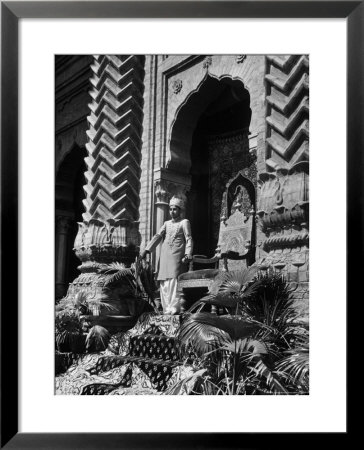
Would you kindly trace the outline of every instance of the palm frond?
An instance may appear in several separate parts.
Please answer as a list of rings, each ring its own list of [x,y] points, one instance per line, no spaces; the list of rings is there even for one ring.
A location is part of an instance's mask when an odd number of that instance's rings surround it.
[[[163,395],[176,395],[189,394],[193,388],[195,384],[198,379],[202,379],[207,370],[205,369],[200,369],[192,374],[178,381],[163,392]]]
[[[253,285],[256,284],[257,289],[253,296],[249,297],[243,297],[242,306],[243,315],[249,316],[255,320],[265,325],[260,331],[259,337],[270,335],[272,338],[284,341],[288,349],[290,336],[286,334],[290,324],[297,319],[297,313],[294,307],[294,303],[287,283],[281,275],[272,275],[270,276],[258,276],[257,283],[253,282]]]
[[[251,281],[256,276],[257,272],[257,267],[252,266],[247,269],[237,271],[225,272],[221,285],[218,292],[228,292],[232,294],[239,294],[243,287],[245,285]]]
[[[257,278],[253,279],[247,283],[242,287],[241,294],[245,300],[254,296],[260,291],[262,287],[262,283],[261,279]]]
[[[212,381],[211,377],[207,376],[208,377],[203,377],[202,382],[200,386],[201,392],[204,395],[225,395],[226,393],[226,388],[225,390],[221,383],[217,384],[213,381]]]
[[[116,306],[109,302],[98,299],[88,299],[86,303],[89,309],[95,306],[101,307],[108,311],[113,311],[113,312],[117,311],[117,310]]]
[[[255,356],[260,355],[267,354],[268,352],[267,346],[264,343],[264,342],[253,339],[249,339],[245,338],[246,339],[239,339],[235,341],[233,340],[227,340],[221,348],[223,350],[242,355],[248,353]]]
[[[150,303],[154,306],[156,306],[154,299],[155,287],[154,275],[153,273],[151,264],[140,257],[136,257],[135,261],[132,265],[132,270],[134,274],[133,285],[135,296],[142,296],[147,297]]]
[[[81,302],[81,299],[83,299],[84,293],[82,292],[78,292],[75,297],[70,297],[72,296],[62,298],[59,302],[56,307],[56,310],[61,311],[67,310],[70,311],[76,311],[78,306]]]
[[[226,292],[214,294],[209,294],[196,302],[190,307],[189,311],[193,311],[200,305],[205,304],[219,306],[227,308],[235,308],[239,302],[239,298],[231,296],[231,294]]]
[[[284,394],[288,394],[288,392],[285,388],[281,383],[277,376],[277,374],[270,370],[267,365],[260,358],[255,365],[250,368],[259,378],[264,378],[267,385],[271,390],[272,388],[273,393]]]
[[[107,329],[98,325],[94,325],[90,330],[86,338],[86,350],[89,351],[91,350],[96,351],[102,351],[106,349],[108,345],[111,336]]]
[[[277,365],[277,370],[288,375],[292,380],[295,383],[305,384],[308,383],[309,371],[309,349],[307,345],[292,349],[286,351],[286,357],[281,360]]]
[[[225,279],[226,275],[227,272],[221,271],[219,271],[215,277],[212,283],[209,288],[209,293],[212,294],[217,294],[219,291],[221,286]]]
[[[194,319],[195,314],[190,316],[187,320],[183,322],[179,330],[178,339],[180,340],[182,347],[186,349],[190,344],[198,355],[204,355],[214,349],[223,345],[223,344],[229,337],[227,333],[209,324],[203,323]]]
[[[206,313],[197,313],[192,315],[191,315],[189,320],[214,327],[228,334],[231,338],[236,340],[252,336],[260,326],[256,324],[246,320],[240,316],[231,316],[227,315],[223,316],[218,316],[214,314]]]
[[[103,273],[111,273],[121,271],[122,271],[127,268],[126,267],[124,263],[117,262],[113,262],[101,267],[98,268],[98,272]]]
[[[130,268],[124,268],[120,270],[109,275],[105,281],[104,284],[105,287],[119,282],[123,279],[127,281],[132,288],[134,290],[136,286],[136,282],[132,271]]]
[[[75,296],[74,301],[74,305],[76,308],[79,307],[86,302],[87,298],[87,294],[83,291],[79,291]]]

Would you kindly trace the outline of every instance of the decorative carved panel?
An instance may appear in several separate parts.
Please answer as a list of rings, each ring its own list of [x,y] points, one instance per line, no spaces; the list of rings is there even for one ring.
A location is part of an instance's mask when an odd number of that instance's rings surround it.
[[[111,219],[104,221],[97,219],[92,219],[86,223],[86,221],[79,223],[79,230],[75,241],[74,248],[76,255],[82,262],[81,271],[94,271],[98,268],[92,264],[88,264],[89,262],[104,263],[109,263],[115,261],[130,261],[134,258],[135,247],[139,245],[139,236],[136,223],[131,224],[127,221],[123,220],[115,220]]]
[[[180,184],[180,183],[162,179],[160,179],[155,181],[155,200],[157,204],[169,204],[171,197],[175,195],[186,199],[186,195],[190,188],[190,187],[184,184]]]
[[[256,157],[249,152],[248,130],[236,133],[217,137],[210,137],[208,144],[209,149],[210,179],[211,204],[210,208],[212,215],[214,240],[218,242],[220,226],[220,217],[224,214],[222,198],[227,184],[239,171],[244,170],[244,175],[256,185]]]
[[[249,174],[249,169],[243,169],[227,183],[222,202],[220,227],[218,249],[220,253],[225,253],[230,251],[235,252],[240,256],[246,255],[250,249],[255,243],[254,231],[255,209],[255,179],[250,179],[243,174]]]
[[[290,171],[284,170],[280,170],[275,173],[265,173],[261,174],[259,183],[260,191],[257,214],[262,231],[268,236],[278,232],[293,228],[297,230],[308,229],[309,183],[308,162],[296,166]]]

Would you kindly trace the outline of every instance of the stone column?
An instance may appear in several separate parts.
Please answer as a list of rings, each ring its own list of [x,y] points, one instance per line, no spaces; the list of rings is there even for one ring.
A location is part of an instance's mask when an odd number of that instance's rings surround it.
[[[140,240],[138,228],[139,218],[138,214],[140,181],[141,141],[143,112],[144,70],[144,56],[96,55],[91,66],[93,74],[90,81],[92,87],[91,92],[90,114],[88,118],[89,128],[87,132],[88,140],[86,147],[89,156],[85,160],[87,167],[85,175],[86,183],[84,187],[85,192],[83,222],[79,223],[79,229],[74,246],[75,253],[81,261],[81,274],[70,287],[69,295],[74,295],[80,290],[88,290],[92,296],[100,296],[97,270],[103,265],[112,262],[122,262],[129,266],[139,251]]]
[[[308,284],[309,212],[309,110],[308,57],[304,55],[266,56],[266,126],[267,134],[265,154],[265,171],[260,171],[257,216],[259,226],[258,235],[258,263],[264,271],[271,269],[278,273],[282,273],[295,289],[293,295],[303,317],[308,315]]]
[[[154,193],[155,191],[155,225],[156,233],[161,228],[163,224],[168,218],[169,200],[170,202],[171,195],[168,191],[168,183],[163,180],[157,180],[155,184]],[[155,261],[158,261],[160,256],[160,246],[158,246],[155,253]]]
[[[66,274],[68,259],[69,230],[70,230],[72,219],[72,217],[63,215],[57,215],[56,218],[56,272],[55,276],[56,294],[57,299],[62,297],[66,294],[67,290]]]

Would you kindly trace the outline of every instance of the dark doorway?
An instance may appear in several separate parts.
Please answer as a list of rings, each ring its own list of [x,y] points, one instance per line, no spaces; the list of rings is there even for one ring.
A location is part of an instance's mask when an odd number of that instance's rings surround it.
[[[61,164],[56,175],[55,197],[56,233],[56,249],[55,253],[56,261],[56,299],[66,295],[69,283],[73,281],[79,274],[77,268],[80,262],[75,255],[73,249],[74,242],[78,231],[78,222],[82,221],[82,214],[84,210],[82,201],[84,197],[83,188],[85,181],[84,174],[86,170],[86,165],[84,159],[87,155],[86,149],[75,146],[67,155]]]
[[[72,225],[70,231],[69,254],[69,261],[67,273],[67,282],[70,283],[80,274],[77,268],[80,264],[80,260],[76,256],[73,247],[76,236],[78,232],[78,222],[82,222],[82,215],[84,211],[84,204],[83,206],[84,192],[83,187],[85,184],[85,178],[84,174],[86,170],[86,166],[84,162],[79,168],[76,174],[74,182],[73,201],[74,220],[72,221]]]
[[[234,81],[229,78],[225,78],[221,81],[209,80],[210,88],[210,101],[200,115],[193,133],[190,156],[191,166],[190,171],[192,182],[188,203],[187,216],[190,220],[195,244],[194,253],[210,257],[214,255],[217,246],[219,233],[222,196],[227,182],[240,170],[250,164],[255,164],[249,152],[249,142],[248,138],[251,115],[249,94],[240,81]]]

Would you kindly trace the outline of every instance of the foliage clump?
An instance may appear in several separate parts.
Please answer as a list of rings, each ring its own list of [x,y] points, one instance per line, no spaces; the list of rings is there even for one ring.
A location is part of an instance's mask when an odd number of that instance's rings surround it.
[[[289,285],[280,274],[259,275],[254,267],[238,272],[229,272],[222,274],[214,284],[208,295],[194,304],[187,313],[179,331],[179,337],[187,359],[199,361],[196,371],[194,393],[213,395],[248,395],[309,394],[309,336],[307,327],[302,324],[295,309]],[[220,314],[212,314],[209,310],[213,305]],[[183,389],[183,381],[179,387]]]

